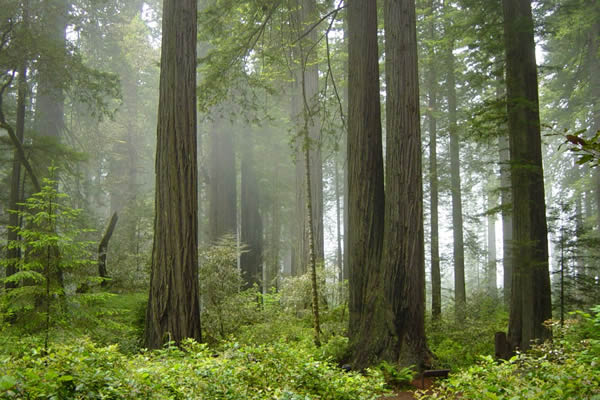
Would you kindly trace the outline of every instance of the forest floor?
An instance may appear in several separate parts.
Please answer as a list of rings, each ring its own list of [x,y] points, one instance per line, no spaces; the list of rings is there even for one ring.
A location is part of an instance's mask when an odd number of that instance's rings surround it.
[[[429,377],[424,379],[424,386],[422,386],[422,382],[420,377],[413,380],[408,388],[406,387],[396,392],[392,395],[388,395],[380,397],[379,400],[415,400],[414,393],[417,390],[427,389],[428,393],[432,391],[431,388],[434,382],[434,379]]]

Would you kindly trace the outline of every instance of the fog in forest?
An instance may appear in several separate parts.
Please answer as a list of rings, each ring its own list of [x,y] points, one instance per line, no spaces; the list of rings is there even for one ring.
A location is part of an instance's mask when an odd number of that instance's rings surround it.
[[[573,0],[341,1],[324,0],[246,1],[202,0],[2,0],[0,7],[0,303],[0,336],[11,357],[34,345],[44,349],[83,337],[96,347],[116,343],[127,358],[146,348],[185,347],[187,337],[208,345],[216,359],[239,348],[274,343],[309,343],[291,351],[357,370],[376,365],[382,380],[429,370],[458,370],[475,365],[480,355],[506,358],[552,337],[589,339],[598,360],[598,344],[581,325],[571,335],[562,330],[577,318],[589,324],[600,301],[600,172],[600,6],[594,1]],[[372,374],[341,384],[333,396],[289,387],[267,398],[309,398],[377,398]],[[35,392],[13,372],[26,366],[15,361],[0,381],[0,397]],[[71,372],[56,393],[78,391]],[[595,375],[598,365],[573,356]],[[262,362],[259,350],[248,350],[248,360]],[[155,391],[157,398],[168,398],[166,384]],[[187,399],[209,393],[180,390]],[[597,389],[567,398],[592,398]],[[595,386],[597,375],[579,386]],[[141,382],[131,398],[145,393]],[[341,393],[354,384],[357,392]]]

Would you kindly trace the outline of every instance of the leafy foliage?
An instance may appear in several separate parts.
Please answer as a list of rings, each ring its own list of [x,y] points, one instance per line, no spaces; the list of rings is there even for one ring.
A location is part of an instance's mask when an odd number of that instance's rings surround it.
[[[92,263],[90,247],[93,242],[82,240],[82,236],[91,230],[78,227],[77,223],[82,210],[71,208],[68,203],[69,196],[58,191],[56,181],[44,178],[41,192],[32,195],[22,206],[21,210],[15,211],[23,221],[23,227],[9,227],[17,232],[21,239],[9,242],[8,248],[18,248],[23,256],[15,259],[2,259],[0,263],[4,265],[13,264],[17,271],[1,281],[15,285],[14,289],[7,290],[5,295],[9,301],[7,312],[21,317],[35,324],[40,317],[48,321],[51,301],[55,298],[62,298],[66,295],[73,295],[77,284],[75,279],[72,290],[65,290],[63,276],[68,273],[73,275]],[[46,310],[38,313],[41,298],[47,305]],[[53,307],[59,307],[65,304],[54,302]],[[51,176],[55,169],[50,168]]]
[[[507,361],[498,362],[490,356],[481,356],[479,363],[454,375],[432,394],[421,393],[418,398],[423,400],[427,399],[470,398],[497,400],[506,399],[600,399],[600,333],[600,307],[595,307],[596,316],[592,318],[589,314],[581,313],[584,319],[580,322],[574,322],[564,330],[559,330],[553,341],[533,347],[530,352],[519,354]]]
[[[113,398],[131,399],[144,398],[152,399],[173,398],[189,399],[196,398],[219,399],[308,399],[313,398],[332,399],[372,399],[383,392],[383,380],[380,372],[372,371],[366,376],[345,372],[326,361],[319,360],[310,349],[277,342],[268,345],[246,346],[230,343],[222,353],[214,354],[206,345],[188,341],[181,348],[169,347],[159,351],[143,353],[133,357],[124,357],[115,346],[101,347],[95,345],[87,339],[82,339],[70,345],[61,344],[51,348],[47,355],[42,355],[38,348],[30,349],[19,355],[3,357],[0,363],[0,396],[4,398],[59,398],[88,399]]]

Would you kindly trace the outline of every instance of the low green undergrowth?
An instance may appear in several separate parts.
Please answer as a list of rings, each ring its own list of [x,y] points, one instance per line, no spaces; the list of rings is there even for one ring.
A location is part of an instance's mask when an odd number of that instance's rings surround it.
[[[113,399],[233,399],[237,400],[250,399],[338,399],[342,400],[373,399],[382,393],[385,385],[382,373],[374,369],[363,375],[345,372],[330,362],[322,359],[314,348],[293,345],[288,342],[275,342],[267,345],[245,346],[230,342],[220,353],[214,353],[206,345],[188,341],[181,348],[169,347],[159,351],[146,352],[133,356],[124,356],[116,346],[100,347],[85,338],[70,344],[53,344],[46,355],[39,347],[23,347],[14,354],[0,356],[0,398]]]
[[[482,355],[494,355],[494,334],[499,331],[505,331],[508,323],[508,313],[498,303],[484,296],[479,296],[467,309],[465,321],[457,322],[453,315],[444,315],[444,319],[434,322],[428,320],[427,331],[428,346],[434,355],[434,368],[448,368],[454,371],[474,365]]]
[[[481,356],[478,363],[452,375],[450,379],[442,384],[433,394],[421,394],[417,397],[422,400],[443,399],[472,399],[495,400],[541,399],[550,400],[568,399],[577,400],[583,399],[600,400],[600,307],[595,308],[596,317],[580,312],[578,321],[570,321],[565,329],[556,327],[554,341],[535,346],[529,352],[519,354],[507,361],[497,362],[490,356]]]

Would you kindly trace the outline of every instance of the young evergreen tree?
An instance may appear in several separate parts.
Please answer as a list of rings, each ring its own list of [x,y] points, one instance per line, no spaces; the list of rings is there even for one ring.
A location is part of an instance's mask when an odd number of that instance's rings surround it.
[[[550,281],[548,267],[548,250],[546,216],[542,160],[537,78],[537,69],[535,56],[534,27],[530,0],[503,0],[505,45],[506,51],[506,67],[508,122],[510,145],[512,193],[513,197],[513,276],[508,339],[512,346],[525,350],[529,348],[532,340],[549,338],[550,332],[542,323],[551,317]]]
[[[150,288],[145,325],[145,345],[149,348],[160,348],[168,339],[178,343],[185,338],[201,339],[200,315],[198,294],[197,197],[196,85],[197,0],[166,0],[163,5],[162,43],[159,108],[157,134],[155,216]]]

